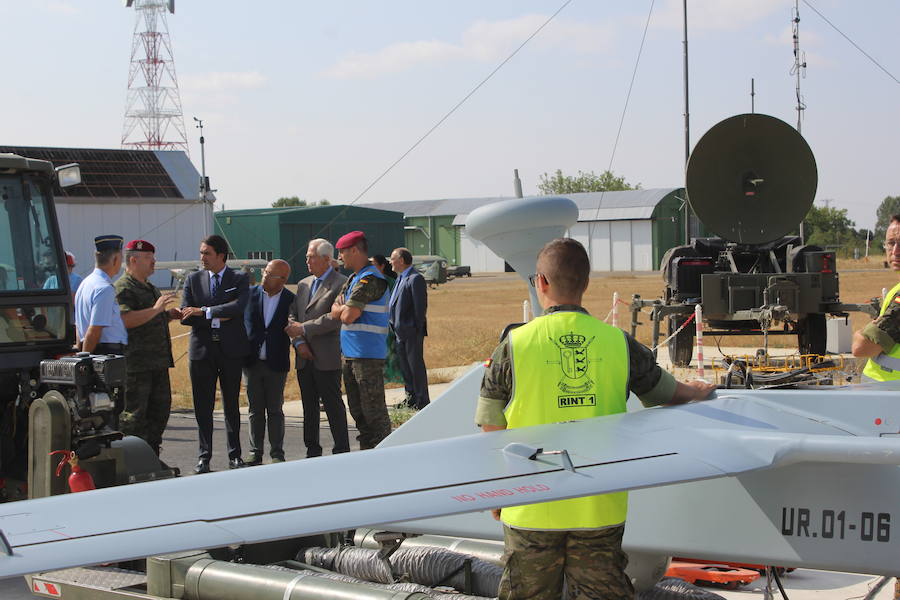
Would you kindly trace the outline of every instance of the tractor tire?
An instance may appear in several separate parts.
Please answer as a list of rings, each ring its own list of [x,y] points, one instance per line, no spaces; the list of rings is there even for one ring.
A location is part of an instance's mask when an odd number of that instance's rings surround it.
[[[690,324],[680,332],[669,340],[667,344],[669,353],[670,361],[674,367],[689,367],[692,358],[695,332],[695,328]],[[672,335],[689,317],[678,315],[672,315],[668,317],[668,335]]]
[[[821,355],[826,353],[827,337],[825,314],[809,314],[806,317],[799,319],[797,327],[798,335],[798,347],[800,354],[816,354]]]

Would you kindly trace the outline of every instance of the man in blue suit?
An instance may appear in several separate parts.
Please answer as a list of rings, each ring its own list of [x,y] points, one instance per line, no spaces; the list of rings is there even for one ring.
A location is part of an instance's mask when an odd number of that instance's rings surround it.
[[[244,371],[246,379],[249,405],[250,443],[250,456],[244,461],[249,465],[258,465],[262,463],[266,430],[268,424],[271,462],[284,462],[285,457],[283,445],[285,424],[283,409],[283,396],[286,378],[291,366],[290,355],[291,342],[285,330],[290,309],[296,296],[284,287],[290,275],[290,265],[284,260],[277,259],[269,262],[264,271],[261,285],[252,287],[244,316],[245,325],[251,346]]]
[[[226,264],[229,251],[228,242],[222,236],[212,235],[201,241],[200,258],[203,270],[192,273],[186,278],[181,309],[182,323],[192,327],[189,343],[190,372],[194,407],[199,433],[199,461],[195,469],[196,474],[209,473],[212,454],[213,413],[217,380],[220,386],[226,426],[229,468],[237,468],[245,466],[241,457],[239,397],[242,365],[250,350],[243,319],[248,297],[248,278],[246,274],[228,268]]]
[[[430,403],[423,348],[424,338],[427,334],[427,297],[426,284],[423,276],[412,267],[412,255],[407,248],[397,248],[390,255],[391,266],[398,275],[389,304],[389,318],[390,326],[396,338],[396,349],[398,362],[404,377],[407,404],[415,409],[420,410]]]

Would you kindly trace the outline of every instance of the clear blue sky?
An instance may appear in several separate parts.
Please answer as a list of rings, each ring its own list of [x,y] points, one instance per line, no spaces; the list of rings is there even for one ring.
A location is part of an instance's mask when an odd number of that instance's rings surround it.
[[[230,209],[266,206],[283,194],[343,204],[352,200],[562,4],[562,0],[332,0],[324,3],[301,0],[178,0],[169,21],[192,157],[199,169],[200,152],[192,115],[205,119],[208,171],[221,204]],[[606,169],[650,2],[634,0],[575,0],[438,130],[359,201],[368,202],[512,194],[512,169],[519,168],[526,194],[535,193],[541,172]],[[135,13],[117,0],[0,0],[7,60],[0,104],[4,112],[1,144],[117,148],[120,142]],[[819,170],[817,202],[847,209],[858,227],[872,227],[879,202],[887,195],[900,195],[897,137],[900,132],[900,87],[801,2],[801,42],[809,66],[801,87],[807,104],[802,130],[817,157]],[[715,122],[750,109],[750,78],[756,78],[756,110],[796,123],[789,0],[689,0],[692,144]],[[645,187],[683,186],[681,0],[657,0],[618,148],[612,170]],[[900,55],[897,44],[900,4],[894,0],[809,0],[820,11],[899,79]]]

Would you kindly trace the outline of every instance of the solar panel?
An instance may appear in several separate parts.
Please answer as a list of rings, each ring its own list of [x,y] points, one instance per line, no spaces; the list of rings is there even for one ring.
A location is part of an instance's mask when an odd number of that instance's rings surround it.
[[[66,188],[54,187],[55,197],[124,198],[184,198],[153,151],[131,150],[28,147],[0,146],[0,152],[15,153],[26,157],[50,161],[55,167],[71,163],[78,163],[81,169],[82,184]]]

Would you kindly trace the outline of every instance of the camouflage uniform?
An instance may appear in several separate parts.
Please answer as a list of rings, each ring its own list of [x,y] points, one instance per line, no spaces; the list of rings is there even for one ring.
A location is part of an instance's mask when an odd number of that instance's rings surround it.
[[[532,600],[558,600],[565,576],[569,600],[632,600],[635,595],[630,581],[624,571],[629,559],[621,547],[624,525],[599,530],[561,531],[531,531],[504,526],[505,558],[506,567],[500,582],[499,598],[528,598]]]
[[[342,373],[349,411],[355,422],[358,432],[357,439],[362,450],[373,448],[391,432],[391,425],[385,401],[383,372],[384,359],[354,358],[344,357]],[[362,309],[365,305],[382,297],[388,289],[387,281],[377,277],[365,277],[356,284],[345,304],[349,306]],[[345,298],[351,280],[347,280],[338,297]]]
[[[505,554],[506,564],[500,588],[500,599],[526,598],[541,600],[559,597],[565,576],[569,599],[601,598],[605,600],[631,599],[635,595],[630,582],[624,571],[628,559],[621,547],[624,526],[569,531],[517,529],[504,525]],[[496,347],[486,366],[475,416],[476,424],[505,427],[507,423],[504,412],[513,395],[513,372],[509,336]],[[638,395],[645,407],[667,403],[672,397],[677,385],[675,379],[658,366],[652,352],[629,335],[625,334],[629,357],[628,389]],[[561,310],[587,312],[582,307],[567,305],[551,307],[544,312],[549,313]]]
[[[144,324],[128,330],[129,342],[126,352],[127,381],[126,386],[125,408],[120,417],[120,428],[126,435],[134,435],[143,439],[158,453],[162,442],[162,436],[168,421],[171,405],[171,392],[168,368],[175,366],[172,357],[168,315],[164,311]],[[162,293],[150,282],[141,282],[126,272],[115,284],[117,299],[122,313],[151,308]]]
[[[881,346],[885,353],[890,352],[897,343],[900,343],[900,294],[898,294],[883,313],[865,326],[861,331],[862,336],[872,342]]]

